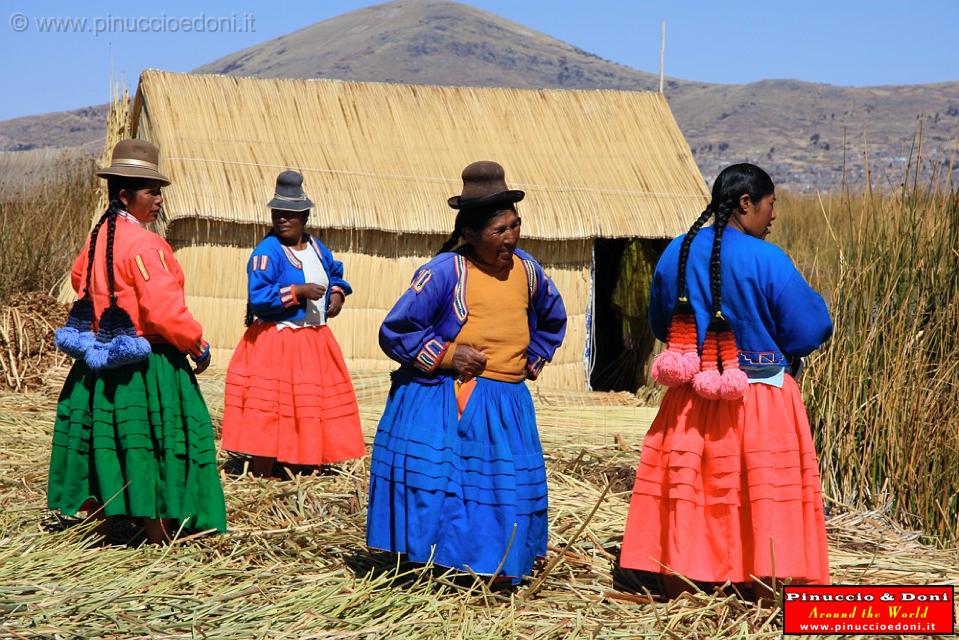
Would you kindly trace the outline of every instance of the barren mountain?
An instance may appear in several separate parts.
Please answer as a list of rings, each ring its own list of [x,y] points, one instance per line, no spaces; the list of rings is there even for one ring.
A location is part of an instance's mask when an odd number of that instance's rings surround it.
[[[926,85],[850,88],[788,80],[770,80],[744,85],[709,84],[670,78],[665,93],[708,181],[722,165],[741,160],[755,161],[770,170],[777,182],[797,190],[826,189],[837,186],[845,175],[852,184],[863,184],[864,152],[880,186],[901,179],[922,119],[924,172],[943,167],[959,148],[959,82]],[[476,8],[444,0],[399,0],[335,17],[209,63],[194,71],[259,77],[326,78],[451,85],[650,90],[659,86],[655,75],[610,62],[568,44]],[[0,149],[93,145],[102,137],[103,107],[0,122]]]

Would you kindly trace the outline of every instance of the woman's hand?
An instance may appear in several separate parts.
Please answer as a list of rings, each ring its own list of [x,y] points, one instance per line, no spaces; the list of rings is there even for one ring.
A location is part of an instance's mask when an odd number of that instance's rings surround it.
[[[293,289],[297,298],[302,299],[317,300],[324,296],[327,288],[322,285],[314,283],[307,283],[305,284],[295,285]]]
[[[453,356],[452,365],[454,369],[464,377],[469,378],[475,377],[484,371],[487,361],[487,357],[481,352],[467,345],[457,345]]]
[[[341,291],[337,290],[331,293],[329,306],[327,312],[327,318],[332,318],[337,316],[341,311],[345,300],[345,296]]]

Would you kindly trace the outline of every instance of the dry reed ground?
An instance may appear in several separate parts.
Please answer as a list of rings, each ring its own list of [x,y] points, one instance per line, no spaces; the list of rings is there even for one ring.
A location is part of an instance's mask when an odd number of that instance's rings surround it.
[[[195,638],[623,638],[648,637],[697,638],[772,638],[781,636],[780,612],[716,595],[696,594],[668,603],[648,604],[613,589],[611,563],[621,540],[632,473],[652,411],[617,395],[593,396],[602,404],[588,405],[586,395],[536,393],[551,490],[550,562],[566,547],[567,552],[530,598],[530,583],[510,593],[469,585],[438,573],[403,567],[396,571],[389,556],[369,552],[364,543],[368,458],[341,466],[335,473],[278,481],[223,474],[231,530],[225,535],[183,541],[167,548],[115,546],[97,549],[76,526],[64,528],[45,508],[46,466],[56,393],[65,372],[61,368],[39,392],[0,396],[0,567],[0,636],[7,638]],[[915,534],[895,528],[881,512],[840,513],[834,505],[828,523],[834,581],[842,583],[885,584],[959,583],[959,550],[923,547]],[[366,438],[371,437],[385,397],[387,381],[381,373],[355,376]],[[200,381],[217,423],[222,403],[222,373],[212,373]],[[586,447],[569,429],[574,423],[585,429],[602,420],[608,444]],[[600,503],[607,482],[612,487]]]

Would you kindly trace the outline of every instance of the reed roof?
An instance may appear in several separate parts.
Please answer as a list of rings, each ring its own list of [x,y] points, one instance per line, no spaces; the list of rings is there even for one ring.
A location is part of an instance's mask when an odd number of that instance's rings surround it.
[[[455,216],[445,200],[461,191],[460,170],[471,161],[490,158],[505,165],[509,186],[528,192],[520,211],[524,217],[524,236],[542,239],[571,239],[595,237],[670,237],[683,232],[708,201],[707,188],[663,95],[628,91],[579,91],[427,86],[323,80],[261,79],[148,71],[142,75],[133,111],[134,133],[161,146],[161,168],[174,182],[164,193],[170,222],[192,217],[242,223],[269,224],[268,202],[277,173],[291,167],[305,174],[304,188],[316,204],[310,225],[333,229],[373,229],[402,233],[449,234]]]

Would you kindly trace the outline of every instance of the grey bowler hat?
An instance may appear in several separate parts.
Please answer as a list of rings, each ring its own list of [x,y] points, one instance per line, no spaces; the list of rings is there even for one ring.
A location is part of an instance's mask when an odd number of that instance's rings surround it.
[[[302,187],[303,177],[299,172],[288,170],[277,175],[274,197],[266,206],[270,209],[276,209],[297,212],[307,211],[315,205],[306,195]]]

